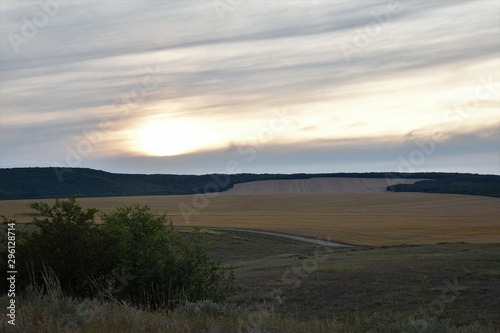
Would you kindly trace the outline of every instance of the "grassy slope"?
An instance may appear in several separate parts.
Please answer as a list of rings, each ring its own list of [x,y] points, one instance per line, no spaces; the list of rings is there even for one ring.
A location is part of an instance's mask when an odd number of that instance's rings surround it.
[[[214,243],[210,255],[233,267],[238,288],[229,305],[199,304],[182,308],[173,313],[158,313],[146,312],[112,303],[104,304],[94,301],[76,302],[56,295],[52,298],[32,297],[28,299],[19,299],[18,322],[15,332],[137,332],[141,331],[158,332],[284,332],[494,332],[500,329],[500,317],[497,310],[500,297],[500,244],[453,244],[347,249],[327,249],[295,241],[241,232],[225,232],[205,236]],[[0,298],[0,305],[5,306],[6,298]]]
[[[453,318],[455,322],[468,323],[476,321],[493,321],[500,325],[500,316],[497,310],[500,297],[500,244],[445,244],[418,246],[397,246],[377,248],[366,247],[347,249],[328,248],[270,236],[256,235],[243,232],[226,232],[219,235],[207,235],[214,243],[211,254],[233,268],[241,291],[232,300],[247,307],[263,301],[274,302],[270,296],[278,291],[283,301],[281,305],[274,301],[277,313],[290,314],[305,318],[346,318],[357,311],[362,313],[379,312],[393,312],[409,314],[421,311],[443,318]],[[440,300],[445,300],[443,311],[434,311]],[[451,291],[449,285],[457,287]]]

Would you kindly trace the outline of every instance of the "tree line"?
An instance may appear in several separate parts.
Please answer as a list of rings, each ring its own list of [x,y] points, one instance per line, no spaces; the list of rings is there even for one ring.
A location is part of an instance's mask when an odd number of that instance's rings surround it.
[[[225,191],[240,183],[262,180],[277,180],[344,177],[349,178],[380,178],[437,179],[463,175],[454,173],[389,173],[379,172],[357,173],[325,173],[311,174],[307,173],[289,174],[252,174],[248,173],[230,174],[186,175],[158,174],[149,175],[141,174],[118,174],[83,168],[65,168],[61,170],[54,168],[12,168],[10,169],[0,169],[0,200],[59,198],[69,197],[75,193],[79,193],[86,197],[161,195],[178,195],[202,193],[209,191]],[[206,186],[214,182],[217,186]]]

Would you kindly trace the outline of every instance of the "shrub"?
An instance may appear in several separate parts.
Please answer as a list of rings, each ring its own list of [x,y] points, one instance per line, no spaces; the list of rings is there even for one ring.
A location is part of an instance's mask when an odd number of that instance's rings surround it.
[[[34,218],[35,231],[18,237],[18,257],[23,259],[18,276],[19,285],[32,285],[39,289],[46,288],[46,277],[50,276],[57,280],[64,294],[76,297],[92,297],[105,295],[137,305],[150,308],[173,307],[188,301],[209,300],[222,301],[231,289],[232,276],[217,262],[209,258],[205,251],[207,245],[196,231],[184,239],[174,228],[170,219],[165,215],[159,215],[150,211],[149,207],[136,205],[120,208],[106,214],[102,214],[103,225],[95,224],[94,219],[97,209],[81,209],[74,196],[67,201],[56,200],[54,206],[44,203],[34,203],[30,205],[37,213]],[[0,247],[1,252],[5,251],[4,247]]]
[[[164,307],[172,307],[183,302],[210,299],[216,301],[222,300],[230,290],[232,276],[226,273],[219,263],[209,258],[205,251],[207,245],[202,239],[200,234],[195,232],[189,238],[183,238],[174,228],[171,220],[164,215],[156,215],[146,206],[133,205],[128,207],[119,208],[110,213],[102,215],[105,230],[108,234],[112,235],[117,246],[119,262],[116,268],[113,272],[112,289],[113,294],[132,303],[146,306],[151,308]]]
[[[76,203],[76,198],[74,197],[65,202],[57,200],[53,206],[46,203],[33,203],[29,206],[38,212],[32,221],[38,230],[24,236],[20,241],[18,258],[23,259],[23,266],[19,276],[24,285],[32,283],[38,286],[43,286],[43,277],[48,270],[52,271],[59,281],[63,291],[76,296],[86,296],[96,293],[95,286],[102,282],[116,263],[111,251],[112,244],[107,236],[94,222],[94,217],[97,212],[96,209],[84,209]]]

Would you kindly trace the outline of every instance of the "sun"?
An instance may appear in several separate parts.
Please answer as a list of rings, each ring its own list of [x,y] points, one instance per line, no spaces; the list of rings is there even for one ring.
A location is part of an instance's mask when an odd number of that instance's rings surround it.
[[[204,141],[203,138],[204,134],[199,125],[193,122],[176,120],[163,120],[152,122],[146,124],[134,133],[136,144],[136,149],[148,155],[155,156],[172,156],[185,154],[202,149]]]

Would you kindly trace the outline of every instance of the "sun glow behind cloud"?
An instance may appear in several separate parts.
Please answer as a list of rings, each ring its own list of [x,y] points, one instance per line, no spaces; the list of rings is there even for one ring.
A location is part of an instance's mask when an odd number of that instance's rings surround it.
[[[153,156],[174,156],[193,152],[201,149],[205,147],[204,137],[208,134],[203,132],[201,125],[192,122],[175,120],[169,120],[164,120],[147,123],[134,133],[136,143],[134,148],[138,151]]]
[[[209,3],[200,1],[128,2],[119,8],[108,2],[78,2],[66,5],[29,43],[20,45],[22,53],[14,54],[6,36],[20,29],[21,18],[39,9],[36,2],[2,2],[2,77],[2,96],[1,166],[39,165],[65,161],[68,146],[75,150],[86,137],[85,133],[96,129],[103,120],[113,124],[103,132],[103,138],[82,161],[82,167],[94,159],[124,156],[163,156],[166,166],[174,159],[210,152],[221,157],[230,147],[253,145],[295,148],[287,151],[295,160],[286,163],[299,163],[304,151],[314,150],[329,144],[331,149],[347,149],[378,137],[396,144],[414,137],[452,138],[466,132],[482,138],[483,129],[499,123],[500,81],[498,50],[498,2],[485,0],[444,2],[403,1],[403,12],[395,17],[348,62],[341,52],[340,45],[352,45],[356,32],[372,21],[371,10],[385,10],[387,1],[360,2],[294,1],[289,3],[244,1],[221,22]],[[139,102],[115,108],[114,101],[130,94],[148,76],[147,67],[159,68],[160,85],[148,90]],[[286,109],[292,121],[284,130],[273,131],[271,140],[259,140],[259,135],[268,130],[277,110]],[[482,80],[494,83],[466,113],[459,107],[481,87]],[[336,163],[325,162],[325,171]],[[491,161],[496,148],[490,146]],[[387,159],[398,162],[397,154]],[[496,134],[488,130],[488,139]],[[365,154],[366,159],[378,157]]]

